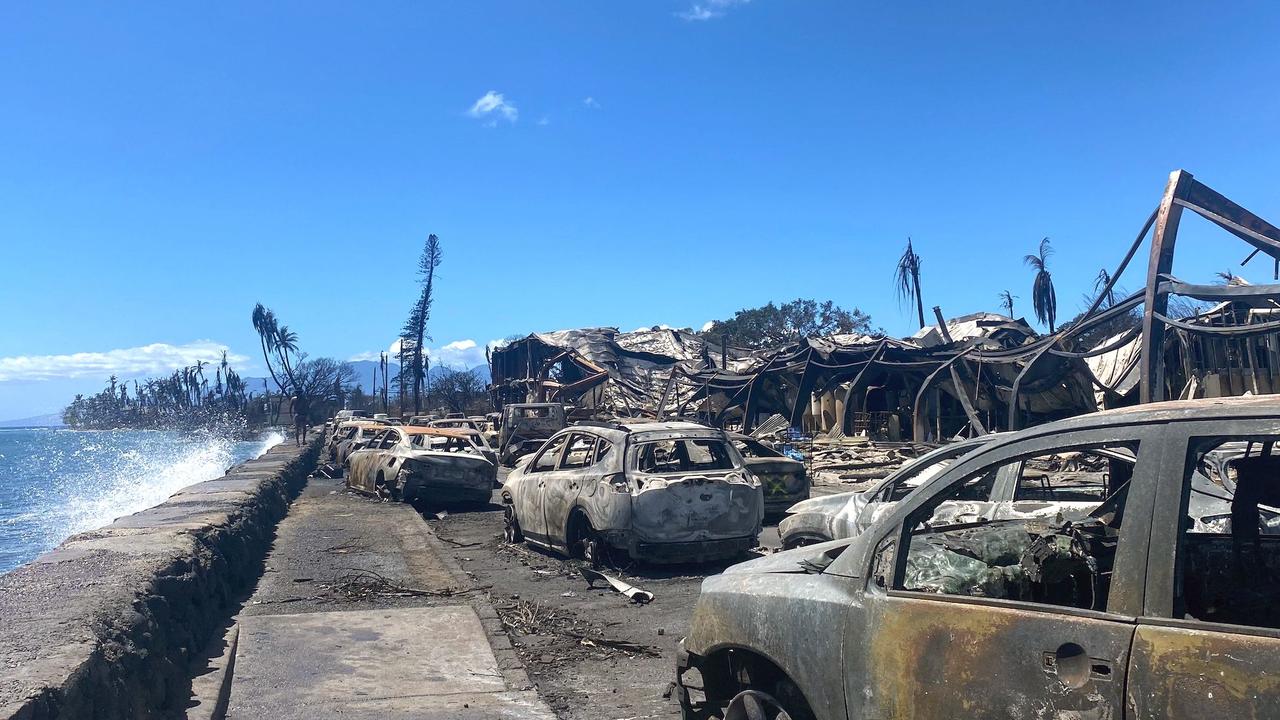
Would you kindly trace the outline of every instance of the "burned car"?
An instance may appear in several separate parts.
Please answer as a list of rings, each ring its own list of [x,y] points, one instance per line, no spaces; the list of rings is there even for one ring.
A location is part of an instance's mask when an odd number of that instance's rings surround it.
[[[955,442],[936,448],[905,464],[896,471],[864,490],[839,493],[805,500],[788,508],[778,527],[783,549],[789,549],[832,540],[852,537],[862,532],[879,515],[926,481],[946,468],[952,461],[997,436],[987,435]]]
[[[540,448],[545,440],[567,426],[567,421],[564,406],[558,403],[515,403],[505,405],[502,409],[497,447],[502,465],[511,466],[520,458]]]
[[[330,461],[342,466],[351,452],[363,446],[386,427],[384,424],[369,420],[341,422],[328,442],[328,454]]]
[[[520,462],[507,478],[502,491],[509,542],[525,541],[598,564],[611,554],[652,562],[701,562],[737,557],[756,545],[763,518],[763,497],[759,486],[722,430],[685,422],[633,424],[581,423],[554,435],[538,452]]]
[[[764,497],[764,509],[766,514],[781,513],[795,503],[810,497],[810,482],[804,463],[787,456],[753,437],[731,432],[728,437],[742,456],[747,468],[757,479],[761,485]]]
[[[384,428],[366,447],[352,452],[347,461],[346,483],[348,487],[395,500],[413,501],[487,503],[490,499],[496,476],[496,465],[488,459],[473,440],[471,431],[413,426],[393,426]]]
[[[892,507],[856,537],[791,550],[737,565],[704,581],[690,630],[677,655],[677,691],[685,717],[952,718],[1084,717],[1153,719],[1171,717],[1280,717],[1280,686],[1271,679],[1280,669],[1280,536],[1262,532],[1263,514],[1280,500],[1280,401],[1273,396],[1166,402],[1081,416],[1001,436],[964,456]],[[1109,451],[1101,502],[1085,516],[938,518],[937,510],[1005,472],[1017,472],[1019,495],[1071,497],[1072,489],[1047,487],[1037,467],[1057,458]],[[1188,518],[1197,470],[1232,442],[1245,449],[1224,460],[1234,488],[1230,494],[1231,531],[1199,524]]]

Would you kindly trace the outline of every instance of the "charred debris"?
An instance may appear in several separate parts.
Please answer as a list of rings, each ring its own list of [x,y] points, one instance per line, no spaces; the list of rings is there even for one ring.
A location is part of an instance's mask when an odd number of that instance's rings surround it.
[[[572,407],[571,419],[638,418],[665,419],[686,418],[756,436],[816,439],[817,455],[849,482],[883,475],[915,452],[897,450],[902,444],[928,443],[1019,428],[1094,411],[1167,399],[1265,394],[1280,391],[1280,284],[1250,285],[1236,279],[1222,286],[1185,283],[1171,275],[1181,215],[1188,209],[1245,243],[1243,264],[1268,255],[1280,276],[1280,230],[1181,170],[1173,172],[1161,199],[1086,312],[1066,328],[1041,336],[1024,320],[981,311],[947,320],[935,307],[936,323],[905,339],[835,334],[762,351],[732,347],[731,338],[713,338],[686,330],[660,328],[625,333],[613,328],[589,328],[532,334],[495,349],[490,356],[492,403],[555,402]],[[1117,284],[1150,236],[1144,290],[1117,298]],[[868,465],[867,453],[840,448],[864,440],[879,448]],[[1169,310],[1174,297],[1195,311],[1182,316]]]

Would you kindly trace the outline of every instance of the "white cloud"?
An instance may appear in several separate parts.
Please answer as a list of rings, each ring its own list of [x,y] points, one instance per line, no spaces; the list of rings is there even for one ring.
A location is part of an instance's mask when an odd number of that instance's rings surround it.
[[[594,97],[588,96],[583,101],[583,105],[589,108],[594,109],[600,109],[601,105]]]
[[[548,125],[550,121],[548,116],[544,115],[536,121],[536,124],[540,126],[544,126]]]
[[[498,117],[500,117],[514,124],[518,118],[518,111],[514,102],[507,101],[502,93],[490,90],[475,102],[467,112],[470,117],[481,119],[489,119],[488,126],[496,125]]]
[[[694,2],[688,9],[676,13],[677,17],[689,21],[706,21],[724,16],[727,10],[735,6],[747,3],[751,0],[703,0],[699,2]]]
[[[60,355],[17,356],[0,358],[0,382],[27,380],[49,380],[61,378],[98,377],[104,378],[113,374],[119,377],[131,377],[166,374],[178,368],[194,365],[197,360],[217,363],[228,346],[208,340],[199,340],[183,345],[156,343],[144,346],[96,352],[83,352]],[[234,365],[243,365],[249,358],[228,351],[228,361]]]
[[[715,321],[708,321],[701,326],[701,331],[704,332],[710,331],[715,324]]]
[[[463,339],[450,342],[437,348],[428,347],[426,353],[433,365],[442,364],[457,368],[464,369],[486,364],[485,347],[492,348],[501,344],[502,340],[492,340],[485,346],[480,346],[474,339]],[[399,364],[400,341],[397,337],[386,350],[390,363]],[[378,361],[379,352],[364,352],[352,356],[347,360],[352,362],[367,360]]]

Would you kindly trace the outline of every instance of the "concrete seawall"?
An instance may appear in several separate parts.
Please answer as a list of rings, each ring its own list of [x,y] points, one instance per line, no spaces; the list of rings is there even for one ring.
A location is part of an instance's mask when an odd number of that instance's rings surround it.
[[[236,466],[223,477],[185,488],[160,505],[121,519],[107,527],[71,537],[55,550],[0,578],[0,719],[43,720],[47,718],[154,718],[180,716],[189,698],[189,664],[192,654],[202,651],[258,577],[276,526],[317,460],[319,439],[301,452],[289,442],[273,447],[259,458]]]

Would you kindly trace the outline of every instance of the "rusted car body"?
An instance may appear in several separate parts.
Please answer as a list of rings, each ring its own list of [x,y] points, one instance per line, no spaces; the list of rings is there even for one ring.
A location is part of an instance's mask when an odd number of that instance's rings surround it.
[[[503,406],[498,436],[497,452],[503,465],[512,466],[517,459],[540,448],[544,441],[568,425],[563,405],[556,403],[514,403]]]
[[[738,565],[706,580],[677,660],[677,692],[686,718],[730,716],[845,718],[1063,718],[1280,717],[1280,535],[1266,533],[1264,516],[1280,499],[1280,399],[1266,396],[1160,403],[1078,417],[1009,434],[968,453],[884,513],[855,538],[804,547]],[[1131,456],[1108,460],[1103,501],[1084,517],[940,520],[933,513],[983,479],[1015,464],[1028,490],[1037,490],[1037,471],[1026,472],[1028,461],[1098,450]],[[1188,519],[1195,475],[1203,475],[1230,504],[1231,528],[1202,527]],[[1225,478],[1206,471],[1215,453],[1234,443],[1246,449],[1227,458]]]
[[[502,491],[507,513],[507,537],[597,562],[612,551],[650,562],[701,562],[737,557],[756,545],[764,515],[761,488],[723,432],[688,422],[628,424],[581,423],[556,434],[535,454],[521,461],[508,477]]]
[[[487,503],[490,499],[496,476],[496,467],[474,443],[472,431],[414,426],[393,426],[384,428],[366,447],[352,452],[348,460],[347,485],[352,488],[396,500],[447,503]]]
[[[729,438],[742,457],[747,468],[757,479],[762,487],[765,514],[781,513],[794,504],[809,497],[810,491],[810,482],[804,463],[789,457],[750,436],[730,432]]]

